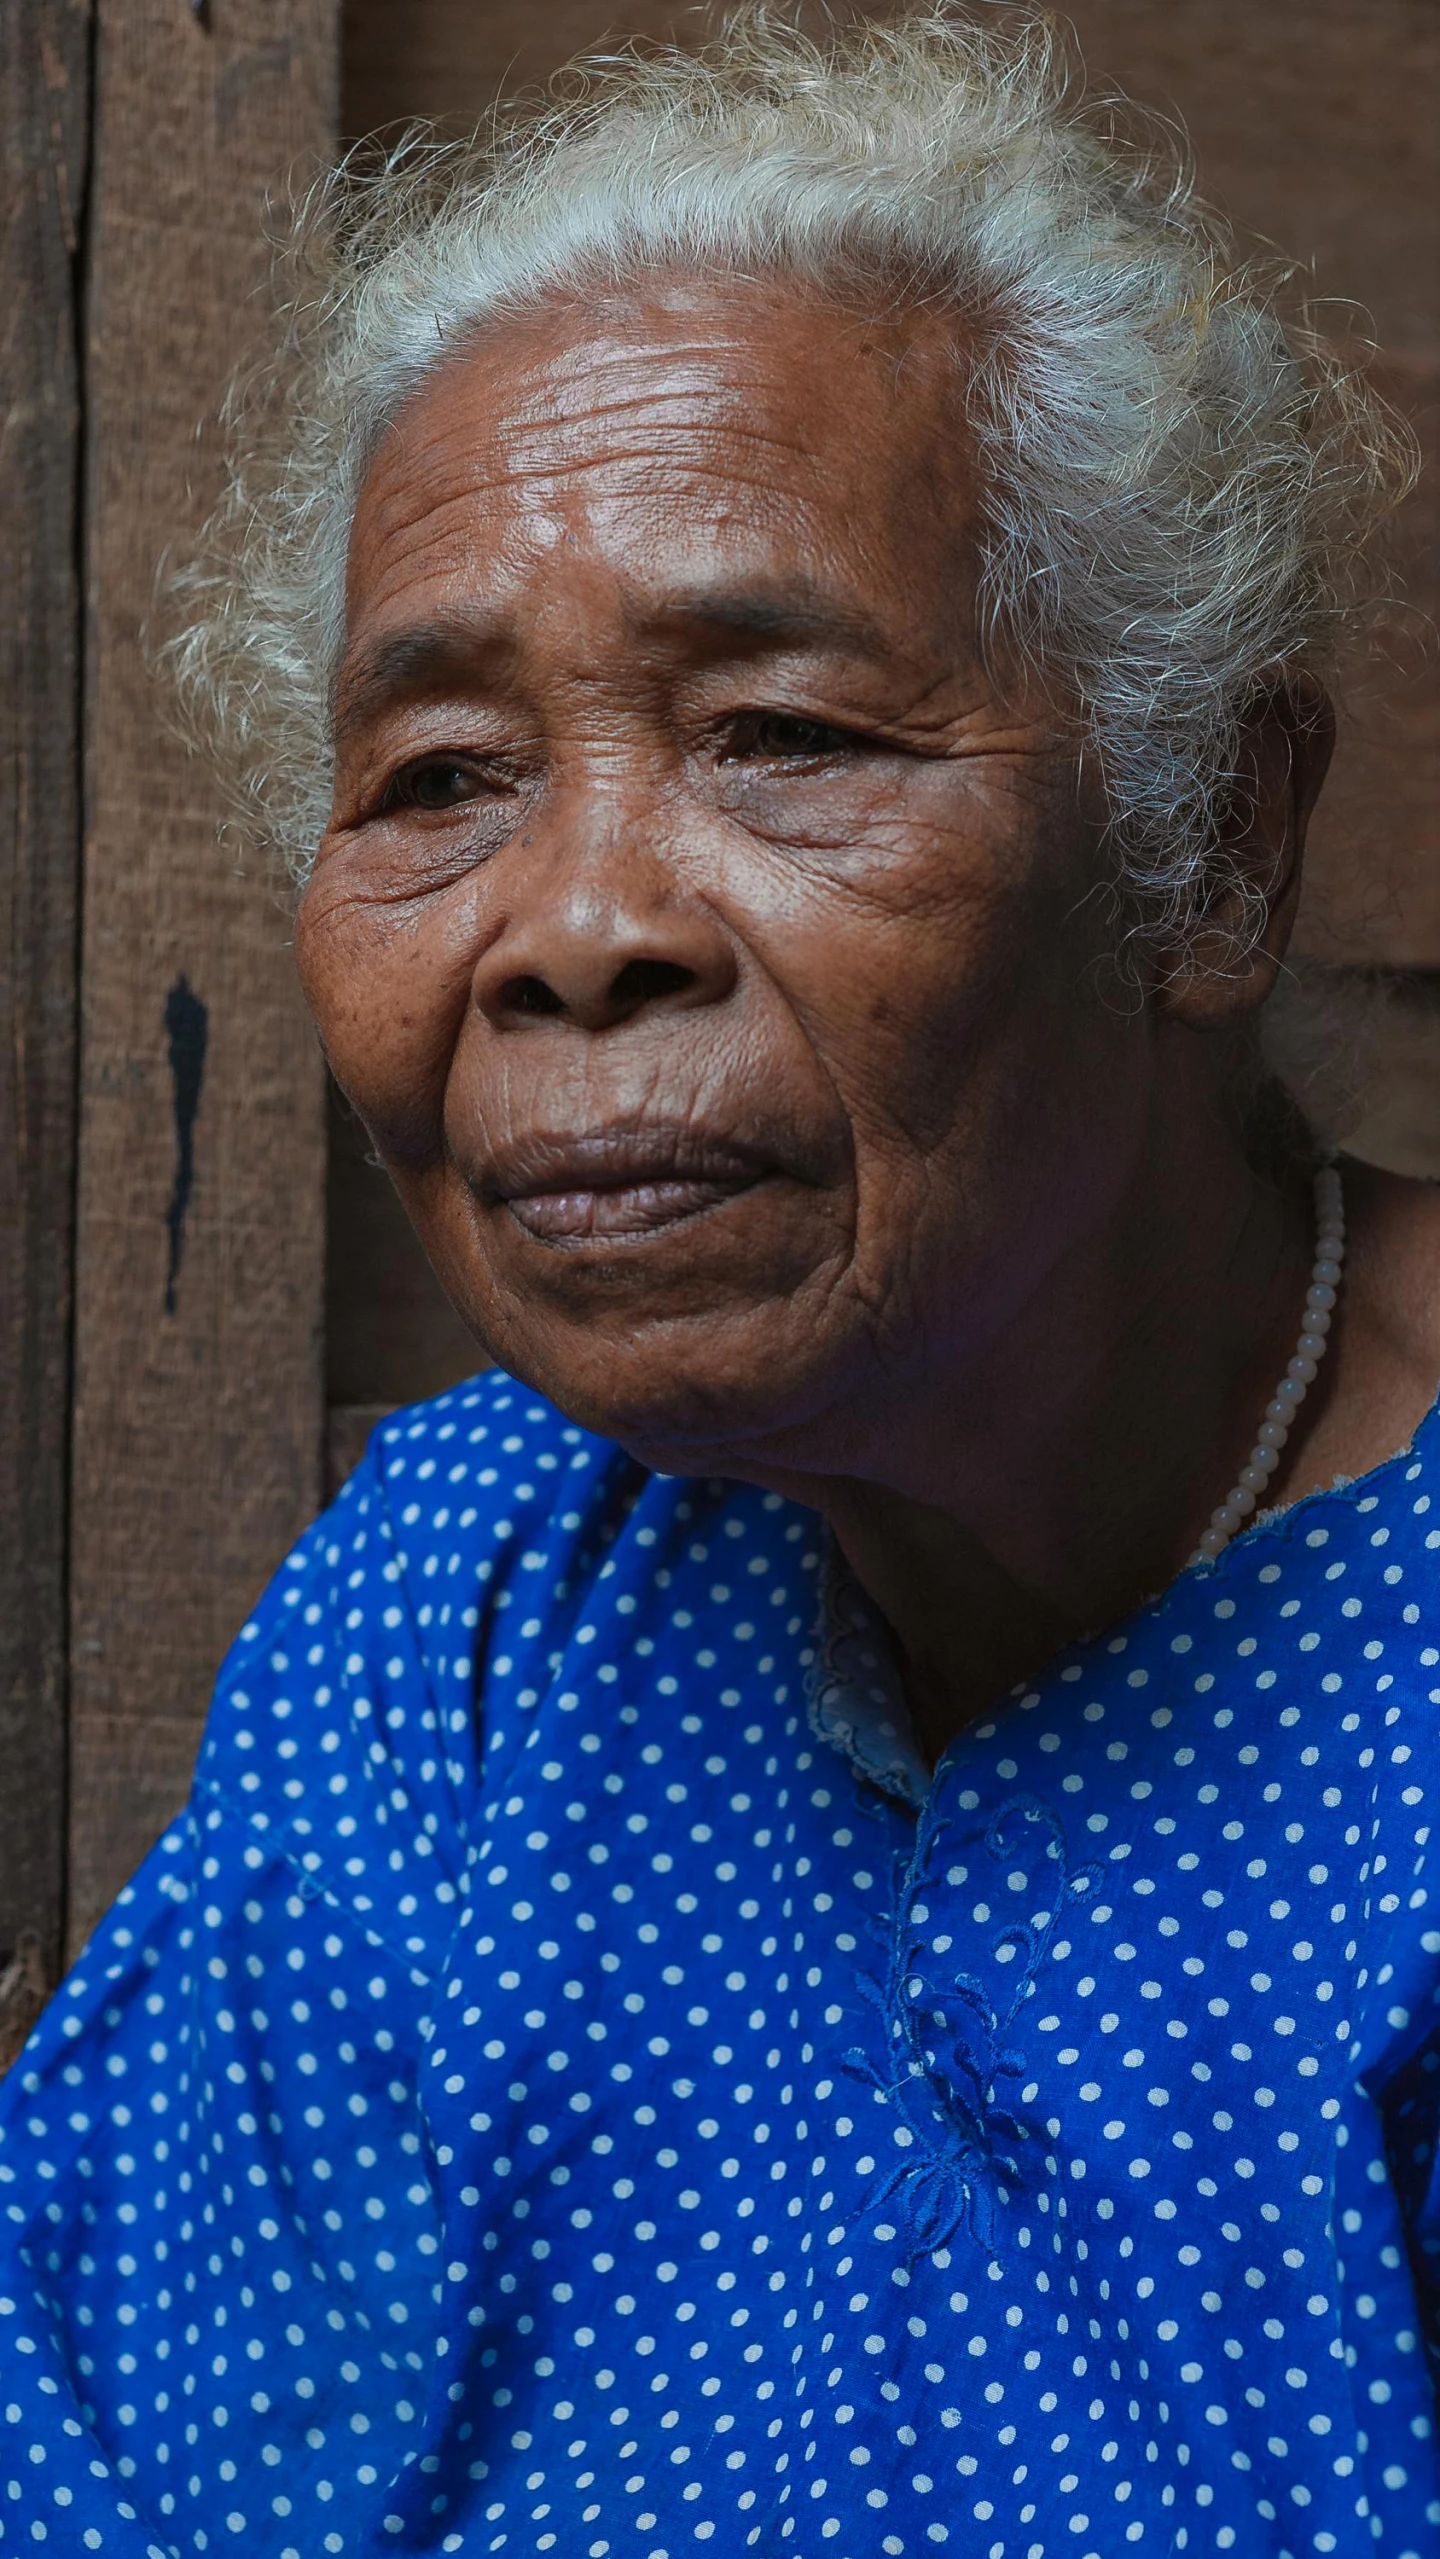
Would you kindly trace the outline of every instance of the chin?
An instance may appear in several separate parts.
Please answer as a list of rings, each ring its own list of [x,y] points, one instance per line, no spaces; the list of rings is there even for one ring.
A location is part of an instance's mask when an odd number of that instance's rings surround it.
[[[813,1199],[781,1194],[765,1185],[723,1206],[637,1240],[548,1241],[529,1233],[501,1208],[472,1212],[442,1236],[421,1234],[451,1299],[497,1362],[544,1394],[579,1425],[618,1442],[665,1471],[702,1472],[729,1445],[745,1444],[823,1401],[826,1342],[842,1303],[838,1281],[847,1261],[830,1220],[813,1216]]]
[[[654,1471],[679,1475],[746,1473],[764,1462],[767,1451],[813,1425],[836,1398],[844,1360],[833,1357],[801,1300],[789,1300],[730,1310],[633,1317],[617,1306],[580,1324],[536,1321],[533,1308],[504,1325],[482,1324],[484,1337],[502,1366],[542,1393],[579,1426],[617,1443]]]

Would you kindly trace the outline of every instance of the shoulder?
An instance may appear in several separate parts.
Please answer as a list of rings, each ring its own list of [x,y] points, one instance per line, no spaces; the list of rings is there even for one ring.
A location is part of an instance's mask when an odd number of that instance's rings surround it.
[[[323,1688],[338,1669],[376,1689],[403,1677],[442,1686],[466,1653],[478,1617],[520,1573],[550,1586],[583,1577],[588,1555],[603,1548],[646,1479],[643,1471],[617,1448],[576,1427],[547,1400],[494,1370],[384,1419],[336,1497],[291,1550],[238,1635],[220,1674],[221,1694],[263,1669],[262,1686],[314,1686],[297,1673],[324,1669]]]
[[[632,1501],[646,1474],[617,1447],[579,1428],[544,1397],[495,1369],[421,1403],[400,1409],[375,1428],[360,1464],[311,1534],[332,1561],[368,1560],[353,1588],[373,1578],[405,1584],[424,1605],[436,1595],[417,1586],[459,1577],[485,1585],[504,1578],[516,1555],[541,1540],[552,1565],[603,1534],[610,1515]]]
[[[579,1430],[544,1400],[497,1371],[387,1419],[338,1496],[287,1558],[233,1644],[220,1672],[196,1779],[200,1793],[279,1845],[315,1880],[374,1868],[382,1831],[388,1871],[417,1857],[454,1873],[462,1857],[477,1785],[477,1722],[499,1628],[519,1621],[553,1646],[591,1585],[647,1478],[621,1451]]]
[[[419,1404],[397,1410],[375,1428],[360,1462],[281,1567],[239,1638],[230,1659],[261,1650],[282,1623],[308,1629],[307,1651],[343,1636],[348,1669],[368,1647],[398,1658],[407,1634],[419,1669],[430,1679],[451,1676],[457,1657],[477,1649],[466,1637],[518,1578],[528,1591],[574,1589],[597,1567],[648,1480],[647,1471],[620,1449],[575,1425],[552,1404],[502,1371],[492,1370]]]
[[[363,1492],[379,1490],[396,1517],[414,1525],[457,1503],[474,1518],[503,1514],[515,1498],[526,1504],[556,1493],[562,1480],[584,1502],[586,1478],[593,1478],[622,1456],[616,1448],[569,1421],[553,1404],[503,1371],[494,1368],[438,1395],[390,1414],[372,1433],[366,1453],[350,1482]]]

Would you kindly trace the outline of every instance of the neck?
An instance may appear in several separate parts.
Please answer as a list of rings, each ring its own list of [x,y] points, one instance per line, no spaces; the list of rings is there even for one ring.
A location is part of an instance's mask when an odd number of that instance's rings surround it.
[[[1293,1346],[1313,1248],[1308,1184],[1281,1189],[1257,1175],[1217,1122],[1204,1143],[1152,1147],[1109,1218],[1061,1252],[1027,1302],[987,1335],[981,1356],[942,1384],[924,1379],[910,1421],[888,1432],[884,1470],[830,1478],[804,1495],[823,1510],[854,1573],[883,1611],[898,1642],[919,1739],[936,1756],[955,1733],[1076,1636],[1116,1621],[1163,1587],[1185,1563],[1212,1509],[1233,1483],[1262,1410]]]

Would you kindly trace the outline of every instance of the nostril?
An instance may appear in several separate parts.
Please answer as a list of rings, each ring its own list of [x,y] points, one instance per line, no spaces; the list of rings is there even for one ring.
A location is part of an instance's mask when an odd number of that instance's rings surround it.
[[[565,1011],[563,998],[543,979],[533,974],[518,976],[508,981],[501,994],[502,1007],[505,1011],[537,1016],[552,1016]]]
[[[668,995],[683,992],[695,983],[695,971],[682,965],[655,959],[636,959],[626,963],[617,974],[610,987],[610,1004],[616,1009],[627,1012],[637,1010]]]
[[[558,984],[535,972],[518,972],[506,978],[485,1005],[499,1018],[569,1018],[595,1029],[623,1023],[648,1006],[692,988],[698,980],[691,967],[654,958],[638,958],[621,965],[607,985],[603,978],[586,984],[587,970],[575,971],[573,985],[566,970],[557,971]]]

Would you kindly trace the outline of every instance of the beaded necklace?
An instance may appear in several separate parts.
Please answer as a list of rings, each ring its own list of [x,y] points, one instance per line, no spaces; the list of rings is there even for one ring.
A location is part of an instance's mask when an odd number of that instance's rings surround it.
[[[1342,1272],[1345,1247],[1344,1203],[1340,1176],[1333,1163],[1319,1167],[1314,1178],[1316,1248],[1297,1347],[1266,1409],[1247,1463],[1222,1503],[1218,1506],[1188,1563],[1192,1565],[1216,1557],[1255,1507],[1279,1461],[1299,1407],[1315,1378],[1326,1348]]]

